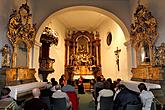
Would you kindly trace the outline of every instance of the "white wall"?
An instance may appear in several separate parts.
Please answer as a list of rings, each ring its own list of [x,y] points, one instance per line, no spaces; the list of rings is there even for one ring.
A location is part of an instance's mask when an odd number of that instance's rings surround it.
[[[55,77],[58,82],[58,79],[62,76],[60,75],[64,74],[64,63],[65,59],[64,61],[65,56],[64,58],[65,52],[65,45],[64,41],[65,35],[65,27],[60,23],[59,22],[55,17],[51,17],[51,16],[47,18],[43,23],[39,29],[36,36],[36,44],[38,44],[38,46],[36,45],[34,49],[34,66],[36,69],[38,74],[39,62],[38,64],[39,54],[39,49],[41,45],[41,43],[39,43],[40,37],[44,29],[44,27],[48,26],[52,28],[52,30],[56,31],[58,33],[59,37],[58,36],[59,40],[59,41],[57,46],[54,46],[54,45],[50,47],[50,55],[49,57],[53,59],[55,59],[55,63],[54,63],[53,67],[55,70],[55,72],[51,74],[49,74],[48,78],[49,82],[51,78],[54,77]],[[36,77],[39,81],[38,75],[36,73]]]
[[[127,58],[127,51],[125,46],[124,45],[125,41],[126,43],[125,37],[121,29],[115,22],[110,19],[109,20],[105,22],[100,26],[99,30],[101,41],[101,56],[102,72],[105,77],[106,78],[110,77],[111,78],[114,80],[117,80],[115,79],[120,78],[124,80],[128,80],[128,75]],[[120,63],[120,71],[118,71],[116,63],[116,57],[114,52],[117,48],[118,46],[118,49],[122,49],[121,50],[119,57],[120,55],[119,61],[120,59],[119,65]],[[110,46],[107,45],[106,40],[109,31],[110,32],[112,33],[112,41]]]

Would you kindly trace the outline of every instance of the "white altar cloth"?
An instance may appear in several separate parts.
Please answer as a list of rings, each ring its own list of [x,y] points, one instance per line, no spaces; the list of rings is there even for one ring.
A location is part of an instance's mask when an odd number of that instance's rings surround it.
[[[140,92],[138,88],[138,86],[140,83],[144,83],[146,86],[148,90],[153,89],[158,89],[162,87],[158,84],[148,83],[144,82],[130,81],[121,81],[121,84],[124,84],[128,89],[138,92]]]
[[[94,75],[75,75],[74,76],[73,78],[74,80],[80,78],[80,76],[81,76],[85,79],[94,79]]]
[[[10,96],[14,98],[16,100],[17,100],[17,96],[19,93],[23,93],[29,91],[30,91],[34,88],[40,88],[45,87],[47,83],[45,82],[31,82],[33,83],[19,84],[21,85],[11,86],[6,86],[9,87],[11,89]]]

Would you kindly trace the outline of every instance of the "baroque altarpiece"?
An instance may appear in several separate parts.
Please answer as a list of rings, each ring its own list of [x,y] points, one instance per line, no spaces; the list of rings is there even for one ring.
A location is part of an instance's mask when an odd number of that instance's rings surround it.
[[[155,42],[158,36],[157,27],[157,20],[152,15],[144,6],[139,4],[134,15],[134,21],[131,25],[131,32],[132,46],[134,49],[135,50],[136,68],[132,68],[133,77],[131,78],[134,80],[141,80],[146,81],[144,80],[158,82],[161,80],[163,80],[163,76],[164,72],[162,67],[164,66],[165,56],[165,52],[163,48],[165,48],[164,42],[160,47],[154,47]],[[155,49],[157,50],[154,50]]]
[[[68,31],[67,35],[66,33],[65,46],[65,75],[67,79],[75,79],[80,77],[81,76],[85,78],[89,78],[89,79],[93,77],[97,74],[101,74],[101,65],[100,46],[100,42],[99,33],[97,32],[79,31]]]
[[[35,74],[35,69],[33,68],[29,68],[30,58],[30,52],[31,48],[34,44],[35,37],[36,31],[35,24],[32,24],[32,18],[31,20],[32,15],[30,13],[30,9],[26,2],[25,4],[22,4],[19,8],[19,10],[13,10],[12,14],[11,14],[9,19],[7,36],[11,44],[11,48],[9,45],[10,44],[5,44],[1,51],[2,53],[2,59],[3,59],[2,63],[2,67],[0,71],[0,75],[1,77],[0,81],[0,85],[6,86],[7,85],[15,85],[30,82],[35,81],[34,72]]]

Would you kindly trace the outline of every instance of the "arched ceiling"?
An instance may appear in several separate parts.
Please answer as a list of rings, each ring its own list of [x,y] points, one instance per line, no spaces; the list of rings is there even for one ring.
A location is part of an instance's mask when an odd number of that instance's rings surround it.
[[[48,25],[48,26],[53,27],[55,22],[59,22],[64,25],[65,29],[69,30],[82,31],[97,31],[107,23],[111,23],[109,22],[113,23],[109,25],[113,26],[111,27],[118,25],[122,30],[123,31],[126,38],[127,39],[129,40],[129,34],[127,29],[123,22],[116,16],[112,13],[96,7],[86,6],[74,6],[76,7],[71,7],[63,9],[53,13],[44,21],[40,27],[38,32],[37,33],[37,42],[39,39],[40,33],[43,29],[44,27]]]
[[[68,11],[55,15],[55,16],[66,28],[74,30],[88,30],[93,31],[97,29],[104,21],[105,23],[107,19],[108,21],[108,17],[100,13],[94,11],[80,10],[71,10],[73,11]]]

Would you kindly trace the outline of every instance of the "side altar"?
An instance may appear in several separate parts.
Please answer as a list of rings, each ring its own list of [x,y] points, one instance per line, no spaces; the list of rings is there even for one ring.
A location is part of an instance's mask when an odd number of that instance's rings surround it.
[[[10,16],[8,27],[7,36],[10,42],[10,44],[4,44],[3,48],[1,49],[0,54],[2,57],[2,59],[0,71],[0,92],[2,87],[9,87],[11,91],[10,96],[17,100],[24,98],[25,95],[27,95],[31,94],[31,90],[34,88],[41,88],[45,87],[46,83],[47,82],[37,82],[34,75],[36,73],[35,68],[31,67],[31,65],[30,65],[33,61],[32,56],[31,58],[32,52],[32,48],[35,42],[35,38],[36,32],[35,24],[32,24],[32,14],[30,13],[30,9],[26,2],[26,3],[21,5],[18,10],[13,10],[13,12]]]
[[[132,46],[134,50],[135,54],[135,58],[136,67],[132,68],[132,74],[133,72],[132,80],[148,81],[151,82],[158,83],[164,80],[164,76],[163,76],[165,72],[163,68],[165,64],[165,43],[162,43],[160,47],[157,47],[154,45],[156,40],[158,36],[157,26],[158,28],[158,26],[156,18],[154,18],[150,12],[144,6],[139,4],[134,14],[134,21],[131,25],[131,33]]]
[[[65,41],[65,73],[66,79],[72,79],[70,80],[77,79],[81,76],[86,79],[93,79],[96,75],[100,75],[101,73],[101,65],[100,46],[100,42],[99,33],[97,32],[79,31],[68,31]]]
[[[25,3],[20,6],[18,10],[13,10],[12,14],[10,16],[8,26],[7,36],[10,42],[10,43],[4,45],[1,50],[2,59],[0,73],[0,88],[4,87],[5,86],[13,86],[21,84],[28,83],[36,81],[34,76],[35,72],[36,72],[34,68],[29,68],[30,66],[31,61],[30,57],[31,53],[31,48],[34,44],[35,40],[36,29],[34,24],[32,24],[32,15],[31,15],[29,6]]]

